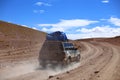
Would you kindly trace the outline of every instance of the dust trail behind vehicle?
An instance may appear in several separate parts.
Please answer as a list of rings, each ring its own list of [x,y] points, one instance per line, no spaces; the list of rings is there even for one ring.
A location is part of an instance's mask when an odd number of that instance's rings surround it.
[[[13,67],[9,67],[2,70],[1,71],[0,76],[0,80],[16,80],[27,79],[29,76],[29,80],[37,80],[35,79],[43,80],[49,78],[49,76],[55,76],[55,75],[63,73],[78,67],[79,65],[80,67],[80,63],[78,63],[74,62],[69,65],[68,66],[61,69],[61,67],[60,66],[56,66],[54,69],[48,66],[47,65],[46,69],[42,69],[38,64],[39,63],[35,61],[34,63],[25,63],[17,65]],[[33,76],[35,77],[30,77]]]

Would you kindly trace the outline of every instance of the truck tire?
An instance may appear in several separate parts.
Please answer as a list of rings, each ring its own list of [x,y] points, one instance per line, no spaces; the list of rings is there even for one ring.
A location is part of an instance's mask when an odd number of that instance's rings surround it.
[[[71,57],[68,57],[66,61],[66,63],[67,65],[71,63]]]
[[[46,62],[41,60],[40,63],[41,68],[45,69],[47,66],[46,67]]]
[[[76,58],[76,62],[79,62],[80,60],[80,56],[79,54]]]

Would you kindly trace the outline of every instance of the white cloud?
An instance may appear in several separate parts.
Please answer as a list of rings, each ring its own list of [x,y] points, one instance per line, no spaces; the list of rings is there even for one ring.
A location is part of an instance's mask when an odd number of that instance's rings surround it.
[[[84,28],[77,30],[77,31],[81,33],[73,34],[67,34],[68,38],[73,39],[78,39],[87,38],[100,37],[111,37],[120,35],[120,28],[113,28],[109,26],[98,26],[90,29]]]
[[[35,5],[40,6],[53,6],[51,4],[43,2],[36,2]]]
[[[26,25],[22,25],[20,26],[29,27]]]
[[[58,30],[61,31],[65,31],[72,28],[76,28],[85,26],[95,23],[99,22],[98,21],[94,21],[82,19],[74,19],[70,20],[60,20],[60,22],[53,24],[38,24],[38,26],[45,27],[47,28],[45,29],[44,27],[42,30],[48,31],[46,30],[50,31],[54,31]],[[48,29],[47,27],[52,27]]]
[[[119,36],[119,34],[115,34],[103,33],[86,33],[78,34],[80,33],[76,34],[67,34],[68,39],[73,39],[71,40],[79,39],[92,38],[103,38],[112,37]]]
[[[104,33],[112,31],[114,28],[110,28],[110,26],[96,26],[96,27],[89,29],[84,28],[76,30],[79,32],[86,33],[92,33],[90,32],[95,33],[100,33],[100,32]]]
[[[109,3],[109,0],[102,0],[102,3]]]
[[[41,14],[45,12],[45,10],[33,10],[34,13],[41,13]]]
[[[39,30],[35,27],[32,27],[32,29]]]
[[[120,26],[120,19],[118,18],[111,17],[108,21],[110,22],[116,26]]]
[[[46,32],[50,32],[57,31],[69,32],[69,34],[67,34],[67,37],[70,39],[77,39],[88,38],[92,38],[96,37],[94,38],[101,37],[110,37],[119,36],[120,34],[120,28],[114,26],[120,26],[120,20],[119,18],[111,17],[108,19],[99,19],[101,20],[99,21],[88,20],[84,19],[79,19],[65,20],[61,20],[57,23],[53,24],[38,24],[38,27],[39,25],[42,29],[41,30]],[[86,28],[88,25],[93,24],[97,24],[95,23],[99,22],[98,25],[98,26],[91,28]],[[100,21],[103,22],[104,24],[102,26],[99,26]],[[115,25],[111,26],[110,24],[111,23]],[[107,25],[104,25],[106,24],[107,22]],[[108,23],[109,21],[110,23]],[[71,34],[70,32],[71,30]],[[73,31],[75,32],[72,32]]]
[[[63,31],[64,33],[64,29],[62,28],[49,28],[51,29],[46,28],[42,28],[42,31],[49,32],[59,31]]]
[[[44,5],[43,4],[43,2],[36,2],[35,5],[40,6]]]

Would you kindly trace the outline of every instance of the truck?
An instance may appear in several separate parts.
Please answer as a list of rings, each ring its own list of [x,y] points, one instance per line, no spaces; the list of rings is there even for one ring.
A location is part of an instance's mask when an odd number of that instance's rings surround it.
[[[44,69],[47,65],[51,65],[53,66],[61,64],[62,65],[66,65],[70,64],[70,63],[75,61],[78,62],[80,61],[80,51],[76,48],[72,42],[68,42],[70,41],[68,40],[66,34],[62,32],[58,31],[54,32],[49,34],[47,34],[45,42],[44,42],[42,47],[39,53],[39,63]]]

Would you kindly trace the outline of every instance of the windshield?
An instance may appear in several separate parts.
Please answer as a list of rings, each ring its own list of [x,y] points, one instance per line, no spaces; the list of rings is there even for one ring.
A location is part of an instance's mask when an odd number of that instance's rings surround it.
[[[72,43],[63,43],[64,48],[74,48],[74,47]]]

